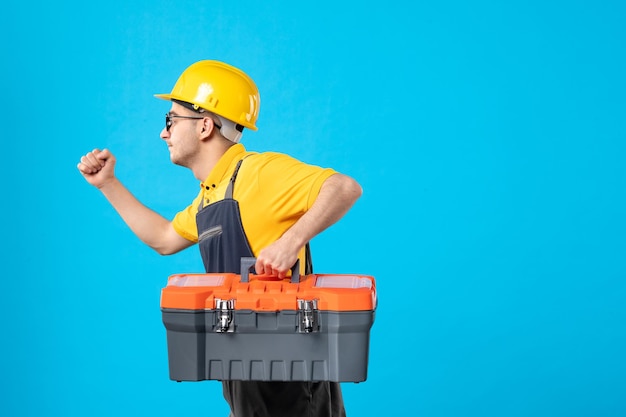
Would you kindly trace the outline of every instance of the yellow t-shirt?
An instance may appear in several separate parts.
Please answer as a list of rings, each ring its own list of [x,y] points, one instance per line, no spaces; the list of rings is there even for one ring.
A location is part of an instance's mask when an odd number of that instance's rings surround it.
[[[300,218],[311,206],[315,200],[324,181],[337,172],[332,169],[309,165],[284,154],[270,152],[260,153],[247,152],[242,144],[235,144],[220,159],[205,181],[200,184],[200,192],[188,207],[175,215],[172,226],[181,236],[193,242],[198,242],[196,215],[202,199],[204,206],[223,199],[231,177],[238,162],[245,157],[237,176],[234,186],[233,198],[238,201],[243,227],[254,255],[257,256],[260,250],[274,242]],[[301,257],[301,267],[305,263]]]

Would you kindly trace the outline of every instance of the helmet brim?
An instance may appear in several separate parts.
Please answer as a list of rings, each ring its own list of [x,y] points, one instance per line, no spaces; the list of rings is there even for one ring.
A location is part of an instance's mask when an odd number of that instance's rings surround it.
[[[177,100],[187,102],[185,98],[170,94],[154,94],[154,97],[164,100],[168,101]],[[241,123],[242,122],[238,123],[247,128],[251,130],[256,131],[259,129],[254,125],[249,123]],[[191,103],[194,104],[196,103]]]

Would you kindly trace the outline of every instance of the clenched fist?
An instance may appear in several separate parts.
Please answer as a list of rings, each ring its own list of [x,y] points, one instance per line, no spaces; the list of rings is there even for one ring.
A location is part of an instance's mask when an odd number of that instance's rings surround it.
[[[106,149],[103,150],[96,149],[82,156],[78,165],[76,166],[88,183],[98,188],[102,187],[110,181],[115,179],[114,168],[116,160],[112,153]]]

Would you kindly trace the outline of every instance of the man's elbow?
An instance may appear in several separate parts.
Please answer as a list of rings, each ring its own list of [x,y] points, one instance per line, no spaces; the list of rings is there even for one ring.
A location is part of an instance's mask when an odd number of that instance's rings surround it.
[[[360,198],[363,192],[361,185],[357,181],[352,178],[348,176],[343,175],[342,182],[342,193],[345,197],[351,203],[353,203]]]
[[[352,193],[354,197],[354,201],[355,201],[362,196],[363,192],[363,190],[360,184],[355,180],[351,178],[352,182]]]
[[[152,249],[162,256],[173,255],[185,249],[194,244],[195,243],[184,238],[177,233],[170,223],[158,236],[158,238],[149,243],[147,242]]]
[[[192,243],[185,240],[179,241],[164,241],[157,244],[153,244],[149,245],[150,247],[160,255],[164,256],[171,255],[175,254],[179,252],[192,244]]]
[[[180,251],[178,250],[174,250],[173,248],[159,247],[153,247],[154,250],[160,255],[165,256],[172,255]]]

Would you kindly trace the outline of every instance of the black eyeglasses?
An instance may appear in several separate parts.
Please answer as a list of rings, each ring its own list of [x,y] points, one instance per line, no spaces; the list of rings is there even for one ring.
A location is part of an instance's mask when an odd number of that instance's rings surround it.
[[[165,117],[165,123],[166,131],[170,132],[169,131],[172,125],[172,119],[174,118],[189,119],[203,119],[209,116],[192,116],[172,115],[166,112]],[[220,126],[214,122],[215,127],[219,130],[222,127]]]

